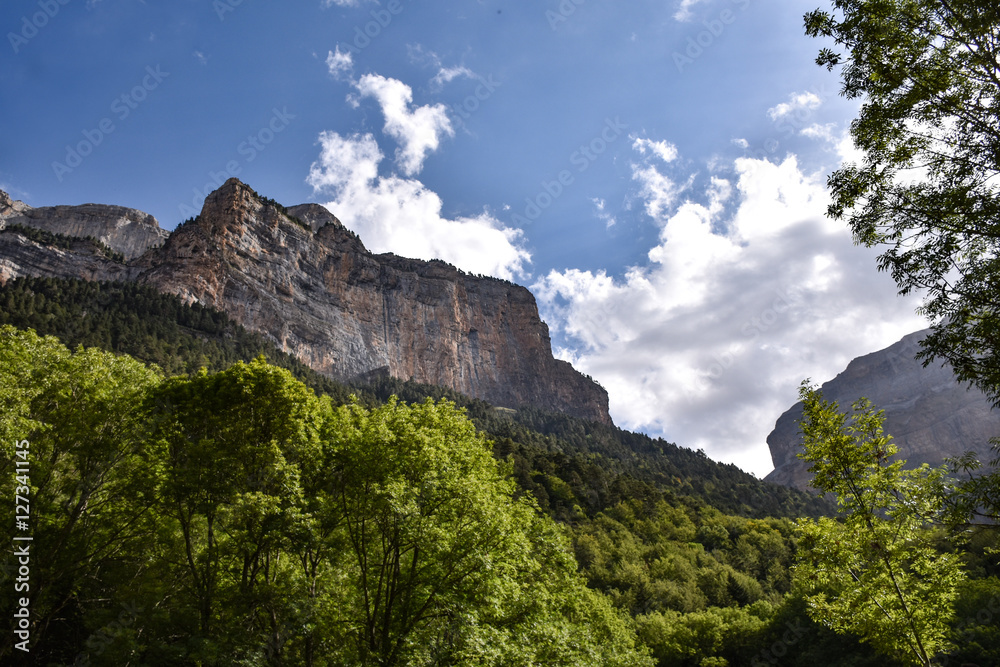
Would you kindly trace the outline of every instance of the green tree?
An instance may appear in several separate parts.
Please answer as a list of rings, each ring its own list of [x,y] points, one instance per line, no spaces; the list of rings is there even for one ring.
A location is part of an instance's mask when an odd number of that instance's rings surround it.
[[[527,665],[531,664],[632,665],[649,664],[635,647],[635,635],[630,625],[602,596],[586,588],[564,538],[551,520],[541,516],[527,495],[519,498],[507,465],[497,464],[486,441],[450,402],[403,405],[393,400],[370,411],[354,403],[335,410],[324,437],[338,494],[336,507],[350,546],[339,564],[347,585],[336,590],[335,616],[326,625],[345,636],[345,650],[341,659],[351,664],[374,665],[435,664]]]
[[[287,621],[297,584],[297,571],[293,566],[303,546],[294,540],[308,530],[304,507],[302,477],[315,471],[320,453],[319,430],[325,403],[288,372],[259,359],[247,364],[240,362],[220,374],[171,378],[151,393],[148,400],[153,444],[149,465],[163,467],[159,497],[162,520],[178,529],[167,533],[164,549],[178,557],[171,574],[183,583],[181,593],[190,600],[197,624],[188,631],[203,643],[194,655],[209,664],[269,646],[277,654],[285,639],[282,621]]]
[[[923,311],[934,324],[932,332],[922,343],[921,358],[949,362],[961,380],[973,382],[1000,403],[1000,105],[1000,4],[981,0],[833,0],[833,13],[817,9],[804,17],[807,35],[834,40],[834,48],[822,48],[816,62],[830,69],[841,67],[844,97],[862,100],[859,116],[851,126],[852,139],[864,156],[861,164],[845,164],[828,179],[833,198],[828,215],[849,221],[856,243],[883,248],[878,268],[891,272],[901,293],[926,292]]]
[[[11,500],[17,492],[28,499],[28,532],[14,531],[13,524],[5,530],[10,545],[13,534],[33,536],[28,595],[32,617],[33,659],[72,661],[79,633],[86,640],[88,620],[110,600],[117,600],[116,580],[134,577],[143,567],[129,557],[140,552],[155,529],[152,511],[155,477],[145,464],[142,413],[137,408],[146,392],[160,381],[159,373],[131,359],[92,349],[67,350],[55,339],[0,326],[0,433],[4,455],[0,467],[0,487]],[[13,586],[3,586],[0,595],[4,609],[12,609]],[[15,443],[27,440],[27,458],[15,457]],[[15,479],[16,460],[27,461],[27,468],[17,468],[23,479]],[[9,659],[12,647],[5,641],[0,658]]]
[[[916,470],[903,470],[904,461],[892,461],[897,450],[882,428],[884,415],[863,398],[856,402],[850,416],[824,400],[818,390],[804,384],[799,394],[804,404],[804,417],[801,423],[805,452],[799,456],[810,463],[814,488],[836,495],[841,519],[801,520],[800,550],[795,577],[808,594],[809,615],[837,631],[856,633],[884,654],[914,664],[931,665],[934,656],[945,650],[957,587],[964,577],[958,557],[936,550],[927,524],[940,509],[941,501],[935,490],[944,471],[930,469],[925,465]]]

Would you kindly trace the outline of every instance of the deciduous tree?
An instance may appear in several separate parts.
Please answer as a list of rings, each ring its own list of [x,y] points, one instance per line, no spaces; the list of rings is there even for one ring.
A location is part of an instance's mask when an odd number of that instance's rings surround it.
[[[819,391],[804,384],[799,394],[804,404],[802,458],[811,464],[814,488],[837,496],[840,519],[801,520],[802,537],[796,575],[798,583],[808,592],[809,615],[839,632],[853,632],[884,654],[914,664],[931,666],[933,657],[944,650],[958,585],[964,578],[957,555],[939,552],[930,538],[929,521],[940,509],[941,501],[936,488],[943,471],[929,469],[903,470],[904,461],[892,460],[898,450],[882,429],[884,415],[863,398],[854,404],[851,415],[840,411],[836,405],[823,400]]]
[[[834,41],[819,52],[818,64],[841,70],[844,97],[861,100],[860,114],[851,127],[851,136],[863,155],[861,162],[844,165],[828,179],[833,198],[828,214],[849,223],[857,243],[882,249],[878,268],[891,272],[901,293],[926,293],[923,310],[933,324],[933,331],[923,342],[922,359],[950,363],[960,379],[974,383],[1000,403],[1000,121],[1000,4],[982,0],[833,0],[833,12],[818,10],[805,15],[806,34]]]

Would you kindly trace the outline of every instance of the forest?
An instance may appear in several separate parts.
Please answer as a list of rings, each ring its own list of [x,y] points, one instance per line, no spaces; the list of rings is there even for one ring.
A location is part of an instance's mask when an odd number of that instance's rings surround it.
[[[865,665],[910,664],[878,650],[862,628],[839,629],[815,616],[809,528],[838,514],[833,503],[761,481],[677,445],[559,415],[497,409],[439,388],[381,378],[350,386],[317,376],[222,314],[133,284],[18,278],[0,288],[4,466],[4,483],[11,499],[19,486],[16,443],[27,441],[33,546],[38,557],[31,564],[32,664],[155,665],[399,665],[420,664]],[[950,555],[963,565],[945,625],[950,659],[990,665],[1000,657],[996,627],[1000,598],[995,535],[982,529],[957,542],[940,528],[920,532],[935,554]],[[4,607],[15,609],[13,554],[3,563]],[[23,659],[8,642],[3,661]]]
[[[539,410],[496,407],[437,388],[385,377],[338,381],[318,375],[219,312],[133,285],[19,277],[0,286],[0,485],[11,513],[0,570],[0,602],[8,613],[0,663],[34,665],[330,666],[335,665],[623,665],[675,667],[1000,665],[1000,473],[997,462],[963,456],[937,468],[908,468],[883,426],[883,412],[862,397],[849,408],[829,403],[807,379],[801,384],[803,459],[809,462],[816,496],[772,485],[674,443]],[[879,249],[878,267],[890,273],[901,295],[919,292],[932,327],[919,355],[928,363],[944,363],[1000,406],[1000,190],[999,7],[975,0],[837,0],[805,16],[806,34],[825,40],[816,63],[841,74],[843,97],[861,102],[850,136],[860,157],[831,174],[829,217],[849,224],[855,244]],[[56,247],[81,243],[121,262],[122,258],[100,243],[12,227],[2,231]]]

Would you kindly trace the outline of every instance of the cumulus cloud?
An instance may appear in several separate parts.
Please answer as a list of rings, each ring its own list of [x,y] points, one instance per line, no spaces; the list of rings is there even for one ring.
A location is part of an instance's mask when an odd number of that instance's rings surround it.
[[[330,51],[325,62],[328,68],[329,73],[337,78],[352,71],[353,67],[353,57],[351,51],[341,52],[338,44],[335,51]]]
[[[355,85],[361,97],[374,97],[380,105],[385,119],[384,131],[400,144],[395,159],[405,175],[415,175],[421,171],[425,157],[439,147],[442,136],[453,136],[454,132],[444,104],[422,106],[412,109],[412,89],[401,81],[374,74],[366,74]]]
[[[475,78],[475,72],[464,66],[445,67],[441,66],[438,71],[431,81],[438,89],[453,80],[460,77],[471,78]]]
[[[677,158],[678,154],[676,146],[666,141],[653,141],[647,138],[642,138],[633,136],[633,148],[643,155],[650,153],[658,157],[662,160],[667,163],[671,162]]]
[[[821,99],[815,92],[791,93],[788,102],[778,104],[767,111],[768,116],[774,121],[781,119],[800,112],[812,111],[820,107],[822,103]]]
[[[632,268],[618,278],[601,271],[552,271],[533,286],[549,322],[561,329],[569,345],[558,354],[600,381],[609,391],[613,418],[624,427],[658,433],[682,445],[706,450],[710,455],[763,476],[772,468],[765,440],[778,416],[795,402],[798,384],[809,376],[820,382],[831,378],[854,357],[883,347],[926,324],[913,313],[918,300],[896,298],[892,279],[876,271],[875,252],[855,247],[845,225],[825,218],[828,197],[821,176],[803,174],[794,155],[779,163],[742,157],[732,162],[729,177],[714,176],[696,201],[678,201],[678,187],[652,165],[637,166],[632,172],[649,214],[660,227],[658,243],[648,251],[649,266]]]
[[[835,136],[835,131],[837,127],[836,123],[819,124],[815,123],[805,127],[801,130],[801,134],[807,137],[831,143],[838,143],[839,137]]]
[[[652,217],[657,218],[672,207],[679,196],[684,190],[686,186],[677,184],[671,177],[660,172],[655,166],[647,164],[632,164],[633,180],[640,185],[640,197],[644,199],[645,211]]]
[[[443,218],[441,198],[417,180],[393,175],[379,176],[379,165],[385,158],[372,134],[342,136],[334,131],[320,134],[321,154],[311,167],[307,181],[315,191],[333,197],[324,205],[361,237],[368,248],[375,252],[392,252],[404,256],[425,259],[442,259],[470,272],[511,279],[524,276],[531,256],[522,246],[522,231],[505,227],[486,211],[476,216],[451,219]]]

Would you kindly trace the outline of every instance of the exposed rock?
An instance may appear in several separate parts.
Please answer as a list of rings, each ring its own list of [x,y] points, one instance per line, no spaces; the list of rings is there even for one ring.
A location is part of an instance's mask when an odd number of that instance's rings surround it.
[[[319,204],[309,203],[286,208],[288,214],[301,220],[310,226],[314,232],[317,232],[323,227],[330,224],[343,227],[342,223],[328,210]]]
[[[7,216],[18,215],[32,208],[20,200],[12,200],[8,193],[0,189],[0,229],[5,225],[3,221]]]
[[[139,256],[149,249],[163,244],[169,233],[161,228],[153,216],[137,210],[124,207],[93,204],[85,204],[78,206],[60,206],[33,208],[20,201],[12,201],[7,193],[0,191],[0,227],[17,224],[77,238],[92,237],[131,260]]]
[[[93,258],[54,256],[55,249],[0,250],[7,275],[75,275],[92,279],[133,279],[223,311],[249,329],[265,334],[317,371],[343,380],[385,371],[395,377],[445,386],[503,407],[535,406],[610,424],[607,394],[601,387],[552,355],[548,328],[540,319],[534,298],[527,289],[502,280],[470,276],[443,262],[412,260],[390,254],[374,255],[324,207],[308,204],[288,208],[286,216],[236,179],[231,179],[207,198],[200,216],[176,229],[162,246],[123,266]],[[51,231],[64,234],[75,228],[75,207],[51,207],[71,215],[65,227],[53,222]],[[294,215],[313,230],[303,228],[288,217]]]
[[[919,349],[919,342],[929,332],[921,331],[909,335],[888,348],[853,360],[845,371],[821,387],[824,399],[836,401],[841,409],[848,409],[860,396],[870,399],[876,407],[885,411],[884,429],[899,449],[899,457],[906,460],[911,468],[926,462],[933,466],[941,464],[945,458],[960,455],[967,451],[976,451],[983,460],[991,457],[989,439],[1000,435],[1000,410],[991,411],[989,401],[983,393],[956,381],[950,367],[933,364],[925,368],[915,357]],[[797,423],[802,417],[801,401],[782,415],[767,440],[775,467],[766,480],[806,490],[811,479],[807,465],[796,457],[801,450],[801,434]]]
[[[83,239],[73,239],[68,249],[47,246],[8,230],[0,233],[0,285],[13,278],[24,276],[36,276],[66,278],[80,278],[93,281],[108,280],[126,281],[136,279],[138,271],[122,263],[113,261],[102,254],[93,242]]]

